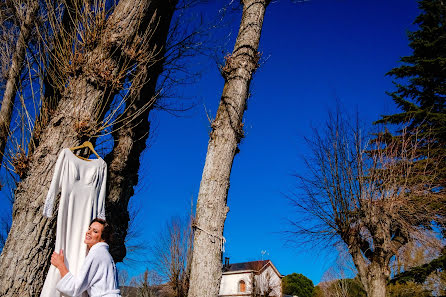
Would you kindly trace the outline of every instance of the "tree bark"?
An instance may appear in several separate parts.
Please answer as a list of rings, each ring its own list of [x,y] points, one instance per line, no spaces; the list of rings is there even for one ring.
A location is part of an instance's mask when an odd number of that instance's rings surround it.
[[[40,144],[34,151],[29,167],[28,173],[18,185],[15,194],[15,200],[13,208],[13,220],[7,241],[0,257],[0,296],[38,296],[50,264],[50,257],[54,247],[55,227],[56,218],[47,219],[42,216],[42,210],[44,202],[52,176],[53,168],[60,150],[65,147],[70,147],[79,143],[85,134],[79,130],[79,124],[85,124],[92,129],[91,133],[95,133],[94,128],[101,119],[111,99],[118,90],[114,88],[122,65],[126,63],[125,46],[133,47],[133,38],[139,29],[140,17],[147,13],[148,3],[143,0],[121,0],[107,21],[104,31],[103,39],[95,49],[85,52],[80,73],[74,76],[67,82],[67,86],[48,126],[43,129]],[[104,76],[101,70],[108,70],[108,76]]]
[[[369,269],[368,280],[369,286],[368,284],[367,297],[386,297],[386,289],[388,277],[388,273],[385,272],[388,270],[387,264],[386,266],[380,265],[376,263],[371,263]]]
[[[219,291],[222,269],[221,261],[224,224],[228,210],[226,204],[229,185],[229,181],[233,160],[238,149],[238,145],[243,135],[243,129],[242,120],[249,92],[249,86],[252,76],[258,65],[258,48],[265,10],[269,1],[261,0],[244,0],[242,18],[238,35],[232,55],[226,58],[225,66],[221,70],[225,83],[220,103],[215,120],[213,121],[205,164],[202,176],[196,210],[196,219],[194,223],[195,230],[191,270],[190,287],[188,297],[216,297]]]
[[[5,149],[9,134],[9,127],[11,122],[12,112],[20,77],[23,67],[26,50],[31,34],[32,26],[36,18],[39,7],[38,1],[30,0],[27,4],[26,13],[23,20],[20,20],[20,32],[16,44],[14,53],[12,57],[12,61],[9,70],[4,94],[0,111],[0,166],[2,162]]]
[[[114,144],[113,150],[106,156],[105,161],[109,164],[108,171],[109,183],[108,181],[107,219],[114,226],[114,239],[110,251],[116,262],[122,261],[126,254],[125,241],[127,233],[129,217],[128,209],[128,203],[134,192],[133,187],[137,185],[141,154],[146,147],[146,141],[149,135],[150,125],[148,117],[156,98],[156,82],[163,69],[165,47],[171,20],[178,0],[152,0],[149,9],[149,16],[156,12],[156,19],[151,25],[155,31],[151,39],[149,48],[160,49],[153,65],[146,66],[139,69],[143,74],[138,76],[142,81],[133,82],[137,85],[142,85],[141,90],[136,90],[131,95],[124,118],[131,117],[132,121],[121,122],[114,127],[115,132],[113,132]],[[131,116],[144,109],[142,113],[135,117]]]
[[[353,261],[357,269],[360,280],[363,285],[368,297],[386,297],[387,288],[387,282],[390,276],[389,263],[392,253],[388,252],[385,252],[379,248],[375,250],[371,257],[366,260],[363,252],[359,248],[355,247],[349,251],[352,256]],[[379,254],[381,250],[383,253]],[[358,244],[354,245],[358,247]]]

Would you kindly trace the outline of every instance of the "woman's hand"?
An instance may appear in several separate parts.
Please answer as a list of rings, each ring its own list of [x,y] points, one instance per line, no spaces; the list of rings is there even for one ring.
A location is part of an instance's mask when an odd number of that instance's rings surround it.
[[[53,253],[51,257],[51,264],[55,266],[59,271],[61,275],[61,277],[64,277],[68,272],[68,270],[65,265],[64,260],[64,254],[62,249],[61,248],[60,253],[54,252]]]
[[[51,257],[51,264],[58,268],[65,264],[64,263],[64,256],[63,251],[61,248],[59,255],[57,252],[53,252],[52,256]]]

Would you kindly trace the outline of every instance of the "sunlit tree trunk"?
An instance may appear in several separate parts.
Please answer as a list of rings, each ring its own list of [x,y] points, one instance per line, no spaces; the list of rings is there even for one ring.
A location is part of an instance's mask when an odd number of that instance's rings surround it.
[[[25,57],[27,46],[31,36],[31,32],[39,7],[38,1],[34,0],[29,0],[26,4],[26,13],[20,21],[20,32],[16,44],[10,67],[9,67],[5,90],[1,105],[0,114],[0,164],[2,163],[3,157],[5,151],[6,143],[8,139],[9,131],[14,103],[17,91]]]
[[[97,47],[83,52],[81,72],[72,76],[49,123],[42,131],[39,146],[35,148],[27,173],[17,187],[13,209],[13,219],[12,226],[0,258],[0,296],[38,296],[44,281],[50,262],[50,256],[54,248],[55,224],[56,218],[49,219],[42,217],[42,210],[44,202],[52,176],[53,168],[58,154],[62,147],[70,147],[79,143],[85,137],[96,134],[95,128],[107,109],[107,105],[118,91],[120,70],[129,58],[125,54],[132,48],[141,20],[147,14],[149,2],[144,0],[121,0],[106,22],[101,41]]]
[[[396,235],[391,241],[390,238],[390,232],[386,233],[384,228],[381,228],[381,224],[391,223],[389,221],[384,219],[380,222],[375,222],[374,231],[380,236],[380,244],[375,246],[372,248],[365,242],[355,242],[358,237],[353,233],[358,231],[357,229],[348,235],[351,239],[346,241],[350,243],[349,252],[357,269],[359,278],[364,287],[368,297],[386,297],[387,285],[390,275],[390,270],[389,266],[390,260],[394,254],[394,251],[400,249],[408,239]],[[375,244],[379,240],[374,240]]]
[[[220,103],[215,120],[213,121],[205,164],[202,175],[196,211],[195,229],[189,293],[188,297],[216,297],[219,291],[222,269],[221,261],[224,224],[228,210],[226,204],[229,185],[230,174],[234,157],[237,152],[239,143],[243,135],[243,129],[242,120],[249,92],[249,86],[253,72],[257,69],[259,59],[258,48],[265,10],[269,1],[263,0],[244,0],[242,18],[238,35],[234,49],[231,56],[226,57],[226,63],[221,70],[225,83]]]

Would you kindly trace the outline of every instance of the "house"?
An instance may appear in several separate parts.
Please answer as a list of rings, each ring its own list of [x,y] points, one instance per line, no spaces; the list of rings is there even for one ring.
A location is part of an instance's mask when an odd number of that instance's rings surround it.
[[[219,297],[248,296],[259,296],[282,297],[282,276],[270,260],[266,260],[229,264],[229,258],[225,258],[225,263],[223,267],[222,277],[220,286]]]

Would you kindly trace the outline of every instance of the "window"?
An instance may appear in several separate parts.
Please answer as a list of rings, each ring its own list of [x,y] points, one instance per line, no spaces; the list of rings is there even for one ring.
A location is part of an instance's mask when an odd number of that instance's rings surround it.
[[[246,292],[246,285],[244,281],[242,279],[239,283],[238,287],[238,291],[241,292]]]

